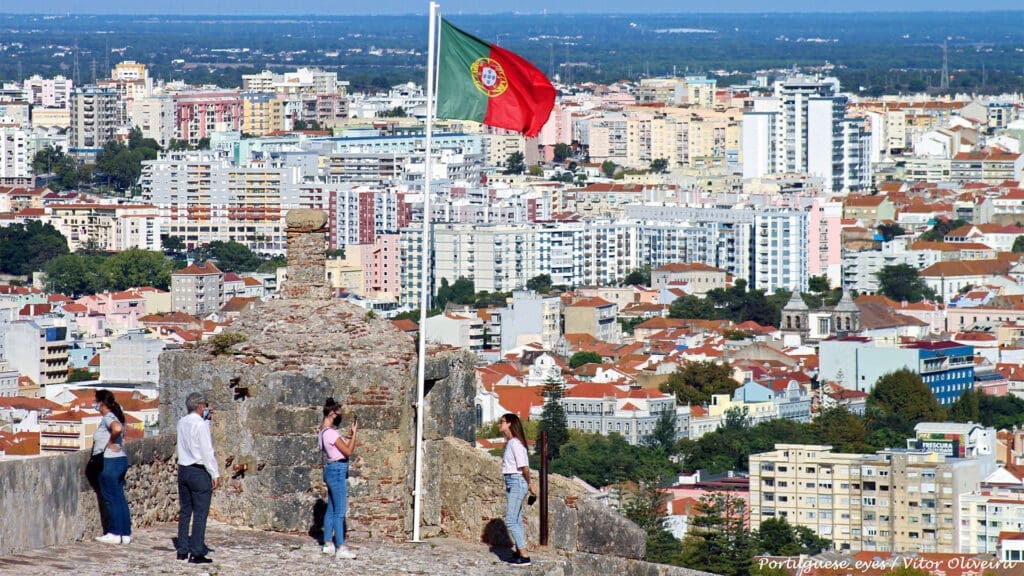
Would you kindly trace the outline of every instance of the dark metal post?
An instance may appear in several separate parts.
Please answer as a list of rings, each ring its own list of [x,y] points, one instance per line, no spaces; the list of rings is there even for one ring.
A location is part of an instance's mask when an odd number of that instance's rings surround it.
[[[540,517],[539,534],[541,546],[547,546],[548,542],[548,435],[547,431],[542,431],[541,436],[540,493],[540,508],[539,513]]]

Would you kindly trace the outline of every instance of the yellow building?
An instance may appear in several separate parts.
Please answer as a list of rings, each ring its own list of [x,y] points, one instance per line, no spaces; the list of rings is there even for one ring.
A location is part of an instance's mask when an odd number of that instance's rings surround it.
[[[774,451],[751,455],[749,464],[750,478],[751,529],[755,531],[766,518],[785,517],[790,524],[811,528],[820,536],[832,540],[836,550],[867,550],[903,553],[916,552],[958,553],[958,495],[979,483],[995,464],[988,456],[951,458],[942,452],[930,449],[886,449],[870,455],[834,453],[829,445],[776,444]],[[961,425],[934,424],[954,428]]]

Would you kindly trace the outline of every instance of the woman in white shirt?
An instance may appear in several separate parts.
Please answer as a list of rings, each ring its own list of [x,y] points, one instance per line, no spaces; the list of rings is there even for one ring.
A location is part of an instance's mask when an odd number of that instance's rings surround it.
[[[103,388],[95,391],[96,407],[102,417],[101,422],[94,434],[94,451],[101,446],[103,451],[103,465],[99,477],[99,488],[109,515],[109,532],[95,539],[100,542],[112,544],[127,544],[131,542],[131,523],[129,506],[125,494],[125,479],[128,466],[128,459],[123,449],[125,426],[125,417],[124,412],[111,391]]]
[[[502,461],[502,469],[507,499],[505,521],[518,551],[509,562],[516,565],[529,565],[531,561],[527,554],[527,548],[522,513],[523,503],[527,493],[536,494],[530,478],[530,469],[525,436],[522,424],[518,416],[507,412],[500,418],[499,429],[506,439],[506,444]]]

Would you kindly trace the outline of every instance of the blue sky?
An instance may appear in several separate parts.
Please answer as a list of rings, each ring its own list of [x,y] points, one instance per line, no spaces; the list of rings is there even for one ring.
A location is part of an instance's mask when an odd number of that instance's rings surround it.
[[[728,3],[717,0],[592,0],[588,2],[573,2],[542,0],[450,0],[440,4],[446,14],[523,12],[536,13],[546,10],[550,13],[583,12],[599,13],[730,12],[809,12],[892,11],[961,11],[981,8],[987,11],[1023,9],[1020,0],[989,0],[981,4],[950,0],[864,0],[857,2],[846,0],[776,0],[768,4],[762,0],[734,0]],[[163,13],[170,14],[238,14],[254,15],[305,14],[350,15],[426,13],[429,2],[417,0],[290,0],[286,2],[279,0],[165,0],[155,3],[132,0],[43,0],[39,2],[20,0],[0,0],[0,13],[64,13],[69,11],[79,13],[127,14]]]

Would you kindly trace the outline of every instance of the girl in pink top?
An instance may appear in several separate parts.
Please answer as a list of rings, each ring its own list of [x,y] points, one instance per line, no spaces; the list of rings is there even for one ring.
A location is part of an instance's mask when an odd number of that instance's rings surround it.
[[[355,559],[355,554],[345,545],[344,534],[344,521],[347,505],[347,477],[350,457],[354,449],[356,433],[358,428],[357,421],[353,418],[349,438],[342,438],[336,428],[341,419],[342,407],[332,398],[327,398],[323,408],[323,418],[319,433],[319,443],[327,461],[324,468],[323,479],[328,488],[328,499],[323,528],[324,532],[323,553],[334,554],[337,559]]]

